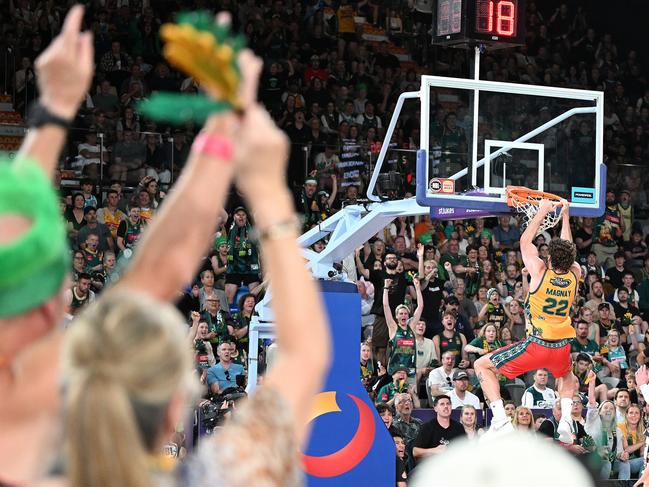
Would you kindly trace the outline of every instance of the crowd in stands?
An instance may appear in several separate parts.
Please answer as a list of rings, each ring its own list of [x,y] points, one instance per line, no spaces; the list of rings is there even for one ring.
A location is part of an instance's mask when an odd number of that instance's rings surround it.
[[[637,51],[619,49],[612,35],[592,29],[589,17],[598,7],[564,3],[527,1],[527,45],[486,54],[482,64],[482,79],[599,90],[606,93],[604,151],[608,171],[606,211],[604,217],[573,219],[573,233],[585,275],[572,311],[577,336],[572,343],[574,370],[580,381],[580,396],[575,396],[573,418],[580,425],[572,452],[581,455],[594,451],[604,463],[601,475],[628,478],[642,466],[646,410],[633,371],[646,363],[649,299],[649,238],[639,219],[647,204],[647,180],[641,172],[649,155],[649,85]],[[525,337],[524,299],[529,289],[518,246],[521,225],[515,217],[444,222],[412,217],[398,218],[355,253],[355,270],[362,305],[361,377],[395,439],[400,465],[398,482],[429,449],[442,447],[457,436],[478,437],[482,432],[484,399],[471,367],[476,357]],[[427,46],[432,18],[424,1],[328,0],[220,1],[208,3],[211,9],[231,11],[235,29],[246,34],[250,46],[266,61],[259,96],[278,125],[291,137],[292,151],[288,177],[305,230],[361,198],[399,93],[418,89],[420,74],[467,77],[469,66],[465,52]],[[206,7],[208,2],[132,1],[90,2],[85,21],[95,36],[97,76],[70,136],[68,150],[56,179],[73,252],[74,282],[66,295],[70,317],[116,280],[184,163],[198,128],[192,122],[175,128],[140,117],[137,103],[159,90],[195,93],[201,88],[172,69],[162,60],[159,27],[181,9]],[[196,366],[213,394],[239,385],[247,370],[248,328],[255,307],[266,287],[253,234],[254,220],[235,191],[218,226],[214,242],[193,285],[179,295],[179,308],[187,315],[189,339],[196,352]],[[67,6],[53,1],[11,0],[2,7],[3,47],[11,49],[16,69],[11,81],[15,108],[21,112],[37,94],[32,62],[58,31]],[[500,385],[515,425],[553,437],[559,410],[548,372],[542,370]],[[431,136],[451,164],[460,162],[467,152],[466,107],[461,101],[454,110],[433,102]],[[594,148],[593,127],[585,123],[559,132],[552,143],[572,156]],[[390,146],[409,150],[419,148],[419,115],[416,107],[405,107]],[[399,196],[409,195],[414,183],[407,159],[395,160],[404,180]],[[536,106],[521,126],[534,124],[553,114],[553,106]],[[418,407],[434,407],[436,418],[425,424],[411,413]],[[540,256],[545,258],[552,230],[536,238]],[[495,116],[492,127],[513,136],[519,128],[507,127]],[[450,417],[454,409],[462,409],[457,423]],[[320,252],[327,242],[317,242],[312,249]],[[536,409],[552,410],[539,417]]]

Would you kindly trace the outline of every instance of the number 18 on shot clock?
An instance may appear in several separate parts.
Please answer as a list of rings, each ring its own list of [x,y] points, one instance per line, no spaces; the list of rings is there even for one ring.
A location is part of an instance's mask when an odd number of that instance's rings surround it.
[[[524,44],[525,36],[525,0],[436,0],[435,8],[433,44],[466,47],[479,44],[488,45],[491,49],[510,47]]]

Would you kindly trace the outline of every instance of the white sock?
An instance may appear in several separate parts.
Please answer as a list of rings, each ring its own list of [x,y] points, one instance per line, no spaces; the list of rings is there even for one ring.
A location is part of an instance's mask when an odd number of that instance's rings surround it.
[[[490,408],[493,414],[493,420],[501,420],[506,418],[506,415],[504,407],[503,400],[502,399],[495,401],[491,401]]]
[[[573,400],[570,398],[561,398],[561,416],[562,414],[561,420],[570,422],[572,406]]]

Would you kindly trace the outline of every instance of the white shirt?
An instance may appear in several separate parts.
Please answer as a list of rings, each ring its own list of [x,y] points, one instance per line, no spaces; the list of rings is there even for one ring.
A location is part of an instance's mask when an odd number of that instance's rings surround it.
[[[535,404],[533,395],[526,390],[523,395],[521,405],[530,408],[545,407],[549,408],[553,406],[557,399],[557,395],[553,389],[547,387],[543,390],[539,389],[536,385],[531,386],[538,392],[542,394],[546,404]]]
[[[480,402],[477,396],[471,393],[472,392],[465,391],[464,395],[464,399],[460,399],[456,392],[454,388],[449,394],[450,400],[451,398],[452,409],[460,408],[465,405],[470,405],[474,407],[478,410],[481,410]]]
[[[453,368],[449,374],[446,373],[443,367],[438,367],[430,372],[429,376],[427,380],[427,388],[434,384],[439,385],[441,390],[447,392],[451,391],[453,389],[452,382],[452,378],[453,374],[457,369]]]
[[[431,339],[425,338],[424,337],[423,342],[416,341],[416,368],[421,368],[428,367],[431,362],[438,359],[435,350],[434,345]]]

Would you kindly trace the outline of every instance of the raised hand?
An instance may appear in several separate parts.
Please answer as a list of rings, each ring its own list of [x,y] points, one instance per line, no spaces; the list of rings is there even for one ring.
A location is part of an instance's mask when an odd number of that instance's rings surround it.
[[[552,201],[546,199],[542,199],[539,203],[539,208],[538,213],[542,215],[545,215],[552,211],[554,207],[554,205]]]
[[[66,16],[61,32],[49,45],[35,61],[38,88],[40,93],[40,101],[47,109],[56,115],[68,120],[72,120],[89,90],[94,73],[94,57],[93,38],[91,32],[81,32],[84,11],[84,7],[80,5],[75,5]]]
[[[444,267],[447,272],[448,273],[452,272],[452,264],[449,262],[445,262]]]
[[[392,279],[385,279],[384,284],[384,288],[386,288],[386,289],[392,286]]]
[[[423,244],[419,243],[417,245],[417,254],[418,258],[420,258],[424,256],[425,247]]]
[[[643,365],[636,371],[635,376],[636,382],[638,386],[641,386],[646,384],[649,383],[649,372],[646,367],[647,366]]]
[[[198,312],[194,311],[191,312],[191,317],[192,323],[198,323],[200,319],[200,315]]]

